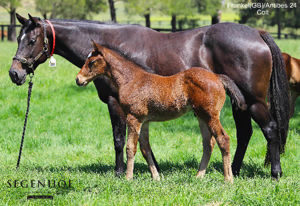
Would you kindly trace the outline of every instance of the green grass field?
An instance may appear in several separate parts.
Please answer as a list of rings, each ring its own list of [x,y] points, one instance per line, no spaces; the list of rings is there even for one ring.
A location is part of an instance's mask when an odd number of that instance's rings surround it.
[[[223,172],[220,150],[215,146],[205,179],[196,179],[195,177],[202,154],[202,141],[196,119],[191,112],[179,119],[168,122],[150,123],[150,140],[161,170],[162,181],[158,182],[152,180],[146,162],[138,150],[135,162],[134,181],[126,181],[125,176],[115,177],[114,172],[114,150],[111,126],[107,106],[98,99],[96,90],[92,84],[85,88],[79,88],[75,83],[75,79],[78,69],[65,60],[57,56],[57,68],[49,68],[46,63],[38,67],[34,80],[31,106],[21,162],[19,171],[15,169],[18,156],[27,99],[27,83],[20,87],[13,84],[9,78],[8,71],[17,47],[16,43],[0,42],[0,168],[0,205],[300,205],[300,146],[299,126],[300,122],[300,101],[295,115],[291,120],[289,135],[286,146],[286,153],[281,159],[284,175],[278,182],[271,179],[270,174],[270,169],[263,166],[264,157],[266,150],[266,141],[257,125],[253,122],[254,132],[247,151],[241,171],[240,177],[234,179],[234,184],[225,184],[223,180]],[[236,145],[235,128],[229,101],[226,102],[221,115],[222,124],[231,138],[231,156],[235,153]],[[300,41],[288,40],[277,41],[282,50],[296,57],[300,57]],[[36,199],[26,200],[29,195],[52,195],[54,200],[44,199]],[[37,182],[46,182],[44,187]]]

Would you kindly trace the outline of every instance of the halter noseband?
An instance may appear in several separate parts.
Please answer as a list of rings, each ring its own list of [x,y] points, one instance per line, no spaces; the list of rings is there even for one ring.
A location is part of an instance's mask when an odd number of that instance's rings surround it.
[[[44,43],[43,50],[41,50],[39,54],[31,61],[30,61],[24,57],[21,57],[17,55],[13,57],[13,60],[17,60],[24,64],[30,69],[29,73],[34,73],[34,71],[33,66],[44,53],[47,55],[47,59],[48,58],[53,55],[55,47],[55,34],[54,29],[50,21],[48,20],[46,20],[49,24],[51,28],[53,36],[53,46],[52,51],[50,55],[48,53],[48,40],[46,32],[46,25],[44,21],[45,20],[42,20],[44,29]]]

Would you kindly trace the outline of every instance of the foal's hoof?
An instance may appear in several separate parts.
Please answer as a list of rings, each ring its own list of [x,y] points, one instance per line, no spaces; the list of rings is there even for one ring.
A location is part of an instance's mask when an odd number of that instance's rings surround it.
[[[198,171],[196,177],[196,178],[200,179],[204,178],[206,171],[205,170],[203,171]]]
[[[228,183],[232,184],[233,182],[233,177],[227,177],[226,179],[225,177],[225,182]]]
[[[153,180],[158,181],[160,181],[160,176],[159,175],[154,177],[153,176]]]
[[[133,180],[133,176],[127,175],[126,176],[126,180],[131,181]]]

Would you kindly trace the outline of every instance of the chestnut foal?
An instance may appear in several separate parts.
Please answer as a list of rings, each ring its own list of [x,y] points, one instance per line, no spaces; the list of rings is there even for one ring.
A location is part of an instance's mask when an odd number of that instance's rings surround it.
[[[299,95],[300,97],[300,59],[293,57],[286,53],[282,53],[285,63],[288,80],[290,88],[290,118],[294,115],[295,109],[295,104],[298,97]]]
[[[164,121],[173,119],[179,117],[192,109],[198,119],[203,139],[203,143],[204,151],[197,175],[197,177],[203,177],[205,173],[215,142],[217,142],[222,154],[224,170],[224,176],[226,181],[233,182],[229,142],[229,137],[224,130],[220,122],[219,115],[225,101],[226,96],[224,86],[232,96],[232,98],[241,108],[245,109],[245,102],[244,98],[239,90],[232,80],[225,76],[215,74],[200,68],[193,68],[183,71],[172,76],[166,77],[148,73],[131,61],[111,50],[93,42],[95,50],[92,52],[77,76],[76,81],[79,86],[84,86],[100,75],[107,75],[119,91],[119,100],[123,110],[126,115],[128,127],[128,137],[126,149],[127,155],[127,166],[126,179],[133,179],[134,157],[137,150],[137,142],[139,141],[141,151],[149,166],[153,179],[159,180],[160,178],[152,158],[148,135],[149,135],[149,121]]]

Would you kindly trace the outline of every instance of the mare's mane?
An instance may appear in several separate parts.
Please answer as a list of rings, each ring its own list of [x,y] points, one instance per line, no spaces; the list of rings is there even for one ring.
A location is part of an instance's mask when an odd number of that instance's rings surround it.
[[[149,73],[154,73],[153,69],[152,69],[144,64],[139,60],[132,57],[126,52],[122,50],[120,50],[117,46],[107,45],[100,45],[107,48],[115,52],[122,57],[131,62],[145,71]]]

